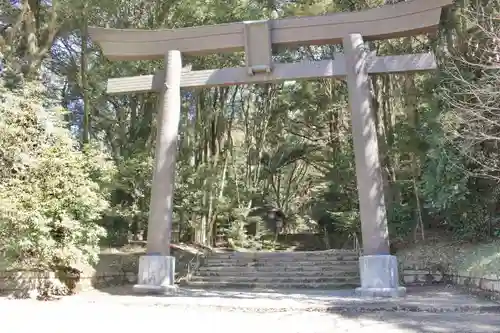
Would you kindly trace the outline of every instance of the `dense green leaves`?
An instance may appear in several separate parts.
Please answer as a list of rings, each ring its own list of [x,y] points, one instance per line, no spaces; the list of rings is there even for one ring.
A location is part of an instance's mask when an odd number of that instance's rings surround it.
[[[4,252],[17,261],[27,260],[39,265],[72,264],[89,260],[102,233],[96,222],[108,231],[108,237],[100,240],[114,245],[145,238],[147,226],[156,128],[157,97],[153,94],[105,95],[106,78],[152,73],[163,65],[159,62],[110,62],[103,58],[98,47],[86,38],[86,25],[150,29],[182,27],[283,16],[306,15],[355,10],[382,5],[389,0],[272,2],[251,0],[166,1],[116,0],[81,2],[62,0],[37,12],[25,0],[23,9],[40,23],[31,49],[24,46],[31,25],[18,25],[0,44],[5,60],[0,108],[1,178],[2,227],[0,243]],[[184,91],[174,201],[174,237],[179,240],[213,244],[223,242],[236,246],[251,246],[276,236],[276,232],[319,232],[350,240],[360,237],[357,191],[346,85],[341,80],[323,80]],[[380,54],[400,54],[435,50],[440,67],[437,73],[372,77],[372,100],[377,122],[386,203],[392,239],[417,240],[433,229],[443,237],[451,235],[463,239],[477,239],[499,235],[498,132],[498,30],[498,1],[461,1],[443,16],[443,25],[436,39],[420,37],[369,43]],[[330,58],[342,48],[337,45],[275,49],[275,61],[317,60]],[[194,70],[238,66],[244,59],[241,53],[183,58]],[[19,9],[9,4],[0,6],[0,13],[22,22]],[[31,73],[40,74],[48,89],[42,90]],[[52,108],[70,110],[60,115]],[[21,70],[27,62],[29,71]]]
[[[13,90],[0,88],[0,253],[14,266],[42,268],[53,268],[57,266],[66,266],[78,268],[96,259],[100,237],[104,236],[104,230],[96,224],[108,204],[99,185],[92,176],[98,161],[91,156],[78,150],[67,129],[65,129],[60,119],[60,110],[51,108],[44,96],[44,91],[35,83],[29,83],[23,89]]]

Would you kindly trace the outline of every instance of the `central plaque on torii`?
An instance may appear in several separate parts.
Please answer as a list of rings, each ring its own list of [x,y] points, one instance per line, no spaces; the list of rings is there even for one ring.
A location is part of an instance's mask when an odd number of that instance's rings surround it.
[[[140,258],[137,291],[164,292],[174,289],[175,260],[169,253],[172,221],[172,204],[177,138],[181,107],[180,92],[181,87],[205,87],[320,78],[346,79],[349,93],[362,234],[363,254],[360,259],[361,287],[356,290],[360,295],[381,296],[398,296],[404,294],[404,288],[399,286],[397,258],[390,255],[386,212],[375,122],[371,106],[368,75],[372,74],[428,71],[436,68],[435,56],[431,53],[391,56],[378,56],[369,52],[364,45],[364,41],[396,38],[437,32],[442,8],[453,4],[453,0],[412,0],[357,12],[234,23],[169,30],[152,30],[89,28],[91,39],[99,43],[105,56],[111,60],[143,60],[164,59],[166,69],[150,75],[108,79],[107,92],[111,94],[154,91],[161,94],[156,145],[156,151],[148,228],[147,255]],[[325,44],[342,44],[344,53],[330,60],[289,63],[272,63],[272,46],[323,45]],[[227,68],[191,71],[181,69],[181,54],[196,55],[230,52],[245,51],[245,67]]]

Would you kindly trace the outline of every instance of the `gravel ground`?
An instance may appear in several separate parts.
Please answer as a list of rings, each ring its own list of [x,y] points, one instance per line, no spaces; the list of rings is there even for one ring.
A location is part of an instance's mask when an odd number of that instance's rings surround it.
[[[322,308],[297,309],[293,306],[288,310],[282,306],[276,311],[269,305],[278,303],[269,303],[263,308],[243,303],[231,293],[205,296],[201,295],[181,298],[157,297],[139,297],[102,293],[90,293],[51,302],[41,302],[30,300],[14,300],[0,299],[0,332],[9,333],[48,332],[52,333],[67,332],[77,333],[82,332],[142,332],[150,327],[186,333],[238,332],[309,333],[375,332],[394,333],[398,332],[414,333],[418,332],[455,333],[461,332],[480,333],[500,332],[500,316],[496,313],[487,313],[462,309],[450,310],[443,313],[410,311],[371,311],[363,313],[353,311],[354,307],[349,307],[347,312],[337,307],[333,310]],[[292,296],[282,293],[280,297],[280,306],[291,300]],[[295,295],[294,304],[301,303]],[[265,294],[261,294],[259,298],[266,298]],[[425,300],[421,293],[420,300]],[[210,297],[210,302],[203,301]],[[463,297],[456,300],[463,301]]]

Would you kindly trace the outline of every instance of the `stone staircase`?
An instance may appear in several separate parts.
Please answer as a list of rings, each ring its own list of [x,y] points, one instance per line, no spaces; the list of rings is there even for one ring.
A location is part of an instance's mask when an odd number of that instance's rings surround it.
[[[330,251],[298,252],[237,252],[215,253],[210,254],[192,275],[187,282],[188,286],[207,288],[244,288],[267,289],[296,289],[303,288],[334,289],[351,288],[359,286],[358,254],[354,251],[338,250],[328,250]]]

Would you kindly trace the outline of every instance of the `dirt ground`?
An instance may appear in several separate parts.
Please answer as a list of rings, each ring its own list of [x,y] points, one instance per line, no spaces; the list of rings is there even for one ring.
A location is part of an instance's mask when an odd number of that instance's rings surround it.
[[[387,333],[446,332],[452,333],[461,332],[484,333],[500,332],[500,304],[473,297],[454,289],[440,287],[410,289],[407,297],[395,300],[379,299],[361,299],[354,296],[351,290],[337,291],[267,291],[237,290],[213,291],[182,289],[174,296],[140,296],[132,294],[130,288],[123,287],[89,292],[51,302],[0,299],[1,332],[11,333],[46,332],[99,332],[111,330],[119,332],[140,332],[151,327],[188,333],[201,332],[208,333],[229,330],[242,332],[309,333],[374,332],[374,329]]]

